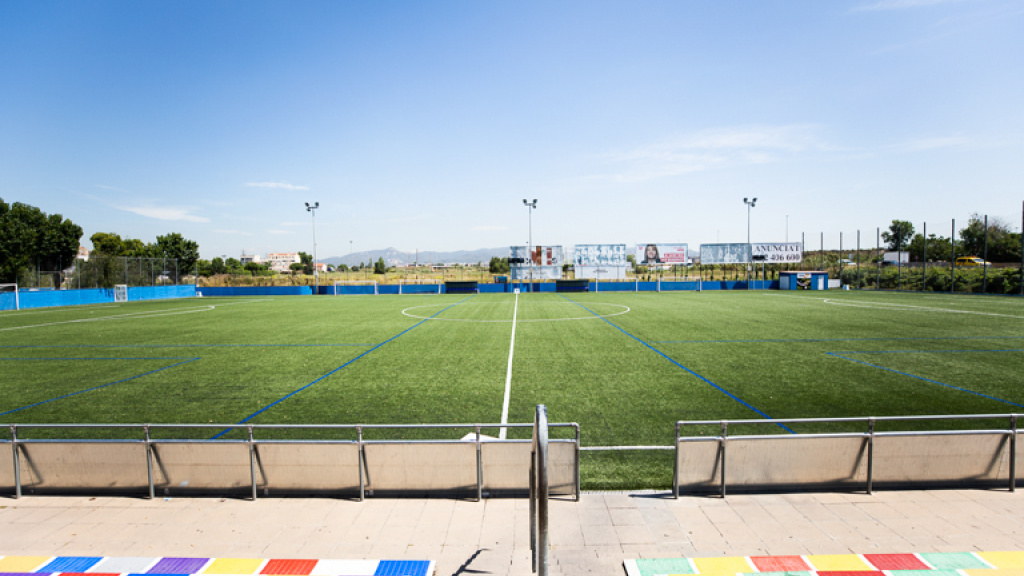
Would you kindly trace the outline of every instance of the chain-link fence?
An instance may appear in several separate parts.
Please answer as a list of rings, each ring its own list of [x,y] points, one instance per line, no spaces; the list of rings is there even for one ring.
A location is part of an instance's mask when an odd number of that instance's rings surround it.
[[[65,289],[111,288],[119,284],[131,286],[154,286],[184,284],[190,284],[195,282],[194,270],[180,270],[178,260],[171,258],[111,257],[94,253],[88,260],[77,259],[72,267],[62,271],[24,270],[19,277],[19,287],[24,288]]]

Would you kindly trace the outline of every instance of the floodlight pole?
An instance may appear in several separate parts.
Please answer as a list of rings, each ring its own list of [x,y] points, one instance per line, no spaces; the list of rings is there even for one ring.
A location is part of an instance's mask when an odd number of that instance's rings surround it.
[[[529,277],[530,283],[529,290],[532,291],[533,287],[533,269],[532,246],[532,210],[537,207],[537,199],[533,199],[531,203],[527,199],[523,199],[523,204],[528,207],[529,230],[528,245],[528,255],[530,262],[530,268]]]
[[[747,289],[750,290],[750,268],[752,265],[752,249],[750,233],[750,228],[751,208],[755,206],[757,198],[755,197],[751,199],[745,198],[743,200],[748,209],[748,226],[747,235],[748,253],[747,274]]]
[[[314,280],[315,286],[314,295],[318,294],[318,278],[317,255],[317,247],[315,231],[315,211],[319,206],[319,202],[316,202],[312,205],[305,202],[306,210],[312,214],[312,219],[314,250],[313,258],[314,270]]]

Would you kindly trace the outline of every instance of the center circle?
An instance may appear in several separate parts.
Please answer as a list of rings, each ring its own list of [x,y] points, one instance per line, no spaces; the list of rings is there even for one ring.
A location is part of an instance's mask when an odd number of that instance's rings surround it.
[[[632,310],[627,306],[618,304],[602,303],[588,303],[585,309],[580,304],[572,307],[584,314],[554,318],[534,319],[517,319],[516,323],[547,322],[573,321],[601,319],[626,314]],[[409,317],[424,320],[458,322],[491,323],[509,323],[513,322],[512,318],[489,320],[481,319],[441,317],[413,312],[421,309],[432,308],[444,308],[451,304],[433,304],[429,305],[410,307],[402,310],[402,314]],[[466,306],[509,306],[513,304],[501,302],[491,303],[469,303],[461,304],[452,310],[456,310]],[[530,303],[529,307],[544,306],[568,306],[564,303],[553,302],[549,303]],[[600,308],[611,307],[615,309],[612,313],[600,313]]]

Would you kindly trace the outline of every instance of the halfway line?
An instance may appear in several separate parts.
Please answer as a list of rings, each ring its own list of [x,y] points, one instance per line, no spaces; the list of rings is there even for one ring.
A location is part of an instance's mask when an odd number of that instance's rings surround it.
[[[500,424],[507,424],[510,399],[511,383],[513,360],[516,330],[518,299],[518,293],[515,296],[510,346],[508,358],[507,372],[505,386],[502,412]],[[506,439],[507,428],[501,427],[499,435],[499,439],[503,440]]]

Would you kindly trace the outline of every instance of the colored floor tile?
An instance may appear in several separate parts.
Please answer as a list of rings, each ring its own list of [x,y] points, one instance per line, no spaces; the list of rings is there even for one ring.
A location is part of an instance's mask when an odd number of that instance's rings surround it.
[[[309,575],[315,567],[318,561],[305,559],[271,559],[260,572],[260,574],[269,575]]]
[[[92,568],[91,572],[117,573],[120,574],[144,572],[153,565],[160,559],[156,557],[109,557],[104,559]]]
[[[378,565],[377,569],[374,576],[428,576],[427,571],[431,566],[432,563],[428,561],[405,561],[381,560]]]
[[[960,571],[960,574],[964,574],[967,576],[1024,576],[1024,569],[1020,568],[1009,568],[1007,569],[969,569]]]
[[[837,571],[818,571],[817,576],[884,576],[884,572],[871,570],[867,571],[853,570],[841,570]]]
[[[101,561],[103,557],[92,557],[62,556],[54,559],[38,570],[42,572],[86,572]]]
[[[379,562],[378,560],[320,560],[312,572],[311,576],[331,576],[343,574],[347,576],[372,576],[376,573]]]
[[[939,553],[922,553],[918,554],[919,558],[931,566],[936,569],[954,570],[959,569],[985,569],[991,567],[972,553]]]
[[[156,563],[153,567],[146,571],[147,574],[198,574],[210,560],[209,558],[188,558],[166,557]]]
[[[755,570],[754,566],[744,557],[727,557],[725,558],[699,558],[693,560],[699,574],[709,575],[710,574],[727,574],[732,575],[743,572],[750,572]]]
[[[817,573],[809,571],[784,571],[782,572],[764,572],[742,573],[739,576],[817,576]]]
[[[999,569],[1017,569],[1024,568],[1024,552],[978,552],[977,555],[987,562]]]
[[[913,554],[863,554],[865,559],[878,570],[930,570],[929,566],[923,562]]]
[[[50,560],[53,557],[29,556],[7,556],[0,559],[0,572],[10,573],[11,572],[32,572]]]
[[[758,572],[798,572],[811,570],[811,568],[805,560],[799,556],[751,556],[750,560]]]
[[[0,576],[24,576],[27,574],[24,572],[0,572]],[[30,573],[39,576],[50,576],[51,573]]]
[[[78,573],[72,572],[62,572],[60,576],[120,576],[120,573],[107,573],[85,572]]]
[[[961,576],[960,571],[944,569],[942,570],[895,570],[890,572],[888,576]],[[987,576],[995,576],[990,569]]]
[[[256,574],[264,563],[265,559],[237,558],[217,558],[208,566],[203,570],[203,574],[230,574],[235,575]]]
[[[859,557],[853,554],[838,554],[834,555],[810,555],[806,557],[816,571],[842,572],[853,571],[871,571],[874,569],[869,566]]]
[[[685,558],[672,558],[668,559],[637,559],[635,563],[640,576],[670,575],[681,574],[694,574],[695,571],[690,561]]]

